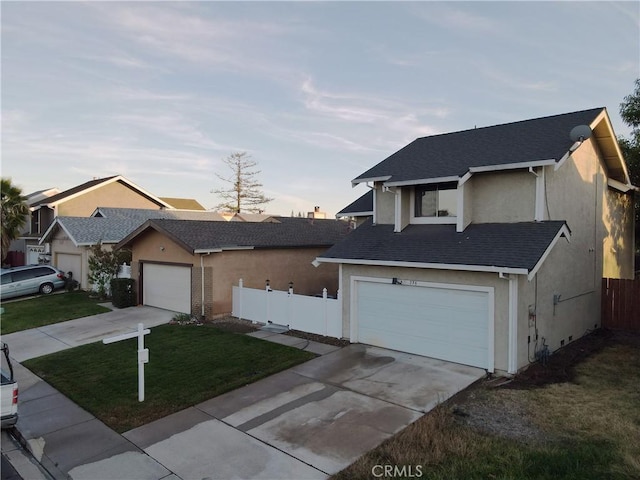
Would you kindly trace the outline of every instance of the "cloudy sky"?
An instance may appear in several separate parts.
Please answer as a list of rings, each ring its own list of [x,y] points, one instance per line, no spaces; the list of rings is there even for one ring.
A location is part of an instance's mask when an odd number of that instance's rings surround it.
[[[258,162],[265,194],[275,198],[266,211],[284,215],[312,210],[317,204],[331,216],[366,191],[365,185],[352,189],[349,181],[417,137],[597,107],[607,107],[618,135],[629,134],[618,114],[619,104],[640,75],[640,3],[636,2],[162,2],[1,2],[2,176],[10,176],[26,193],[50,187],[69,188],[92,178],[120,174],[158,196],[195,198],[208,209],[220,202],[210,190],[224,187],[214,173],[228,174],[221,160],[233,152],[247,151]]]

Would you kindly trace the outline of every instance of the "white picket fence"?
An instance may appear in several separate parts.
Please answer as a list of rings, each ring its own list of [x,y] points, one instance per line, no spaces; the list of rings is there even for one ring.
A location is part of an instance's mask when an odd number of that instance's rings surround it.
[[[342,326],[341,303],[338,298],[328,298],[326,289],[323,289],[323,297],[314,297],[294,294],[292,288],[288,292],[271,290],[268,286],[264,289],[255,289],[245,288],[241,279],[238,286],[233,286],[232,305],[233,310],[232,314],[236,317],[264,324],[272,323],[282,325],[286,325],[291,329],[338,338],[342,338]]]

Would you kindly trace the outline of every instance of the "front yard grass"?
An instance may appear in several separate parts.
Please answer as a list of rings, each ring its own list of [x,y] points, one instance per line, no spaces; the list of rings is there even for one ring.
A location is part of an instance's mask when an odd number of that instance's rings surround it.
[[[138,402],[137,338],[110,344],[94,343],[26,361],[22,364],[115,430],[121,433],[298,364],[315,357],[312,353],[238,334],[223,331],[210,325],[165,325],[153,328],[150,334],[145,337],[145,347],[149,348],[149,362],[145,366],[145,402]]]
[[[458,479],[532,479],[541,480],[569,479],[573,480],[640,479],[640,337],[615,337],[574,365],[561,365],[552,382],[544,385],[540,377],[530,377],[524,381],[519,380],[497,387],[488,382],[481,383],[444,403],[334,476],[333,480],[383,478]],[[382,475],[386,464],[389,475]],[[544,368],[537,370],[544,376]]]
[[[97,303],[105,301],[91,298],[87,292],[79,291],[70,292],[55,294],[22,300],[2,303],[4,310],[0,324],[0,334],[7,334],[28,329],[35,328],[64,321],[111,311]]]

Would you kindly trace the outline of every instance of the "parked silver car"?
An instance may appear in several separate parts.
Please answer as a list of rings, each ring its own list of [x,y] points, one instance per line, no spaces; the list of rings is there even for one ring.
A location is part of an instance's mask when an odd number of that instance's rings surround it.
[[[1,284],[0,287],[0,298],[4,299],[11,298],[23,295],[39,293],[44,294],[50,294],[56,289],[64,287],[65,283],[65,273],[54,267],[47,265],[28,265],[26,266],[14,267],[7,269],[0,269]]]

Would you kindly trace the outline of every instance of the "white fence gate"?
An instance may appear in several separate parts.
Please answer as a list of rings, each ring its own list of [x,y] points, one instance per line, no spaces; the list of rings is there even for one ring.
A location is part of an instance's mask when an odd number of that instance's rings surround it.
[[[241,279],[238,286],[233,286],[232,302],[233,300],[233,316],[244,319],[266,324],[270,322],[282,325],[286,325],[291,329],[338,338],[342,338],[342,326],[341,303],[339,299],[328,298],[326,289],[323,289],[323,297],[314,297],[294,294],[292,289],[288,292],[270,290],[269,286],[264,289],[255,289],[245,288]]]

